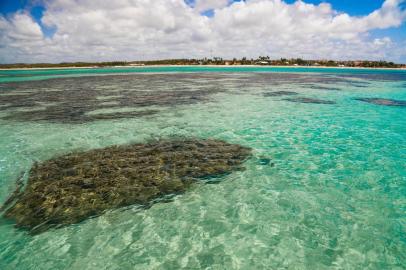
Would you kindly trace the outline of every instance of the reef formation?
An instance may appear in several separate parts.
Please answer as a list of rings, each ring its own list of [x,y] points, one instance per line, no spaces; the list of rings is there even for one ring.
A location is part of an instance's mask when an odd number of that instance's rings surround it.
[[[312,85],[303,85],[304,87],[317,90],[334,91],[340,91],[341,89],[337,87],[333,87],[329,86],[330,87],[325,86],[310,84]]]
[[[103,120],[111,120],[147,117],[155,117],[163,111],[174,107],[194,105],[203,103],[216,101],[216,95],[224,92],[238,94],[262,90],[265,84],[273,87],[296,84],[301,88],[311,85],[316,88],[319,83],[323,85],[323,90],[331,90],[338,85],[345,86],[356,86],[365,82],[351,78],[319,74],[277,73],[229,73],[196,73],[152,74],[125,74],[58,78],[45,80],[18,82],[0,83],[0,120],[32,122],[45,122],[69,124],[80,124]],[[287,91],[277,91],[263,94],[267,97],[296,95],[298,93]]]
[[[204,76],[198,74],[194,76],[177,75],[175,76],[150,74],[152,75],[120,75],[96,76],[73,78],[64,78],[36,81],[0,84],[0,114],[0,119],[18,121],[37,121],[57,123],[78,124],[101,120],[110,120],[128,118],[136,118],[155,115],[163,109],[184,105],[190,105],[210,101],[209,97],[222,91],[214,84],[205,84],[200,82]]]
[[[389,106],[393,106],[406,107],[406,101],[400,100],[389,99],[379,98],[356,98],[356,100],[365,102],[377,105]]]
[[[333,101],[317,99],[313,98],[300,97],[298,98],[288,98],[284,99],[284,100],[292,102],[301,103],[321,104],[335,104],[337,103]]]
[[[285,96],[298,95],[298,93],[297,92],[289,91],[277,91],[273,92],[268,92],[263,94],[263,96],[268,97]]]
[[[32,233],[39,233],[51,228],[78,223],[90,217],[99,215],[108,210],[137,204],[146,205],[153,203],[157,199],[186,191],[197,180],[218,177],[236,170],[243,170],[242,164],[251,154],[251,149],[246,147],[217,140],[185,139],[176,139],[172,140],[162,140],[155,142],[122,146],[116,146],[79,153],[73,153],[58,157],[33,165],[30,171],[28,180],[23,191],[20,187],[5,204],[4,217],[15,221],[16,227],[28,229]]]

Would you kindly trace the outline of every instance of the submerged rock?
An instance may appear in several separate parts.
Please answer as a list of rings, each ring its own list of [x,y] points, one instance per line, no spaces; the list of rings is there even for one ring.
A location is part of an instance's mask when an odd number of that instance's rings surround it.
[[[356,98],[356,100],[357,100],[374,104],[378,105],[391,106],[397,106],[406,107],[406,101],[390,99],[378,98]]]
[[[216,101],[219,93],[244,94],[248,91],[257,91],[267,85],[275,87],[292,86],[292,84],[321,84],[326,86],[333,86],[352,83],[354,79],[324,74],[269,73],[161,73],[159,74],[112,74],[100,76],[87,76],[59,78],[45,80],[18,82],[0,83],[0,120],[13,121],[45,122],[75,124],[79,124],[103,120],[111,120],[127,118],[154,117],[163,111],[175,107]],[[268,96],[294,95],[286,90],[264,94]]]
[[[5,211],[4,216],[15,221],[17,227],[25,228],[35,233],[43,231],[51,227],[60,226],[77,223],[89,217],[99,215],[107,210],[137,204],[146,205],[157,199],[166,195],[184,192],[196,179],[220,176],[242,168],[242,163],[251,155],[251,149],[239,145],[231,144],[218,140],[207,140],[190,139],[186,140],[166,140],[145,144],[137,144],[125,146],[117,146],[85,152],[68,154],[34,165],[31,169],[28,181],[24,191],[20,191],[13,194],[14,202],[9,201]]]
[[[263,157],[261,158],[259,158],[258,163],[260,165],[269,165],[271,163],[271,159]]]
[[[317,90],[334,91],[340,91],[341,89],[337,87],[329,87],[317,85],[303,85],[304,87]]]
[[[7,91],[0,91],[0,104],[5,105],[0,108],[0,112],[5,112],[0,117],[0,119],[19,121],[43,121],[59,123],[79,124],[93,121],[130,118],[136,118],[154,115],[165,109],[177,106],[195,104],[210,101],[211,96],[223,91],[216,86],[218,76],[211,79],[215,82],[203,83],[199,80],[206,79],[205,75],[189,75],[151,74],[149,75],[115,75],[52,79],[48,80],[0,84],[0,86],[6,87]]]
[[[290,98],[284,99],[284,100],[292,102],[301,103],[305,103],[322,104],[337,104],[333,101],[324,100],[312,98],[298,97],[300,98]]]
[[[298,93],[297,92],[289,91],[274,91],[276,92],[271,92],[265,93],[262,95],[266,97],[283,96],[298,95]]]

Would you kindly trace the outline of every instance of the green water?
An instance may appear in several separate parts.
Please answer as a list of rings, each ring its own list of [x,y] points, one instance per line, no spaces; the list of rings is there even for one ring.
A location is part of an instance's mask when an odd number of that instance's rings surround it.
[[[158,203],[147,209],[136,206],[110,211],[103,215],[72,226],[51,230],[34,236],[13,227],[13,223],[7,220],[0,221],[0,269],[359,269],[406,269],[406,108],[375,105],[355,100],[361,97],[375,97],[406,100],[406,71],[393,71],[323,70],[323,74],[312,73],[319,70],[240,68],[231,70],[213,69],[202,78],[196,78],[196,73],[208,70],[195,68],[143,68],[143,72],[171,72],[172,80],[160,84],[161,89],[178,91],[177,76],[182,75],[182,88],[197,88],[192,82],[222,90],[215,93],[205,102],[162,107],[157,114],[144,117],[117,119],[79,123],[59,123],[55,121],[29,121],[16,119],[0,120],[0,203],[15,189],[15,180],[22,172],[27,174],[33,162],[45,160],[75,150],[85,150],[135,142],[144,142],[156,138],[181,137],[214,138],[252,147],[255,155],[245,163],[246,170],[222,177],[220,183],[213,185],[199,185],[167,203]],[[138,80],[157,80],[160,75],[130,74],[128,69],[93,69],[83,70],[1,72],[0,80],[13,82],[0,84],[1,94],[11,94],[17,91],[39,91],[35,83],[31,90],[18,90],[19,80],[31,80],[63,76],[98,74],[125,73],[136,88]],[[289,78],[275,84],[273,78],[257,80],[258,71],[265,72],[305,72],[309,78],[317,78],[310,85],[326,87],[325,76],[349,79],[353,84],[340,80],[327,86],[341,89],[333,91],[318,89]],[[300,96],[335,101],[334,105],[292,103],[281,97],[265,97],[264,92],[281,91],[296,91]],[[23,108],[0,109],[0,117],[15,113]],[[270,158],[274,166],[262,165],[258,160],[262,157]],[[62,86],[73,81],[56,79]],[[45,80],[41,85],[41,89],[47,86]]]

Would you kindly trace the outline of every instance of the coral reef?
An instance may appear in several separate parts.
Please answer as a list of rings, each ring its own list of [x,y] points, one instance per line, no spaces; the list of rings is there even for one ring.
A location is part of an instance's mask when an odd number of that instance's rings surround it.
[[[298,93],[291,91],[276,91],[274,92],[268,92],[263,94],[263,96],[267,97],[282,96],[298,95]]]
[[[122,146],[116,146],[79,153],[73,153],[51,159],[33,166],[30,171],[29,178],[24,191],[18,189],[6,204],[4,216],[15,221],[17,227],[25,228],[34,233],[44,231],[51,227],[60,226],[77,223],[89,217],[99,215],[107,210],[136,204],[147,205],[155,199],[171,194],[182,193],[197,179],[217,177],[243,168],[242,164],[251,154],[251,149],[243,146],[227,143],[219,140],[181,139],[174,140],[163,140],[151,143]]]
[[[263,85],[278,86],[297,84],[309,85],[322,84],[327,88],[334,87],[338,84],[350,85],[361,82],[354,79],[323,74],[271,73],[230,74],[224,73],[180,73],[178,74],[138,74],[91,76],[68,78],[61,78],[24,82],[0,83],[0,119],[15,121],[43,121],[57,123],[79,124],[94,121],[127,118],[135,118],[153,115],[158,113],[162,110],[181,105],[192,105],[203,102],[214,101],[213,95],[227,91],[237,94],[260,90],[263,91]],[[264,93],[265,96],[273,96],[294,95],[294,92],[284,91]],[[230,85],[238,85],[240,90],[230,90]]]
[[[284,99],[284,100],[292,102],[300,103],[304,103],[321,104],[337,104],[333,101],[324,100],[312,98],[298,97],[300,98],[290,98]]]
[[[356,100],[374,104],[376,105],[391,106],[395,106],[406,107],[406,101],[400,100],[389,99],[379,98],[356,98]]]

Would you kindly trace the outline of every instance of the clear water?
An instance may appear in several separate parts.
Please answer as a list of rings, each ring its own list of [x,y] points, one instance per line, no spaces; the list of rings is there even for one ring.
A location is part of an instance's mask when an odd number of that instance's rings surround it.
[[[360,68],[354,68],[350,69],[342,68],[317,68],[295,67],[280,67],[258,66],[231,66],[227,67],[221,66],[216,67],[214,66],[143,66],[141,67],[88,68],[50,69],[37,69],[15,70],[0,70],[0,82],[27,81],[55,78],[77,76],[115,74],[148,73],[176,73],[180,72],[185,73],[220,73],[225,72],[229,73],[250,72],[256,72],[301,73],[325,73],[361,75],[371,75],[380,77],[385,76],[390,77],[399,76],[405,78],[406,74],[405,70],[364,69]]]
[[[246,170],[225,176],[215,185],[199,185],[167,203],[157,203],[147,210],[136,206],[112,211],[81,223],[33,236],[22,230],[14,228],[11,221],[0,220],[0,269],[302,269],[406,269],[406,108],[377,105],[354,100],[361,97],[375,97],[406,100],[406,71],[322,70],[261,69],[251,68],[234,70],[214,69],[200,77],[196,77],[207,69],[164,69],[172,79],[156,83],[161,75],[135,74],[120,70],[134,87],[149,87],[156,91],[179,91],[179,80],[182,88],[199,90],[199,87],[221,89],[204,102],[160,107],[158,113],[144,117],[126,118],[70,123],[14,119],[0,120],[0,202],[4,202],[15,187],[15,180],[23,173],[27,174],[34,161],[41,161],[75,150],[84,150],[134,142],[144,142],[152,138],[183,137],[215,138],[252,147],[255,156],[246,162]],[[4,83],[0,85],[0,96],[6,94],[42,91],[49,81],[43,81],[40,87],[32,82],[15,82],[22,80],[34,80],[61,76],[60,71],[16,72],[1,72]],[[266,97],[265,92],[282,91],[297,91],[298,96],[333,101],[337,104],[305,104],[286,101],[284,96]],[[49,80],[51,87],[56,82],[68,91],[76,91],[71,81],[64,79]],[[28,108],[23,107],[0,110],[0,118]],[[87,70],[68,70],[63,76],[89,75]],[[113,77],[104,76],[93,86],[103,92],[103,85]],[[270,158],[275,166],[263,165],[258,160],[263,157]],[[300,72],[310,82],[304,83],[291,71]],[[278,70],[293,76],[282,80],[277,75]],[[22,90],[20,84],[31,84],[33,88]],[[111,74],[110,70],[101,70],[99,74]],[[340,90],[329,91],[323,88],[335,87]],[[339,78],[333,83],[325,78]]]

